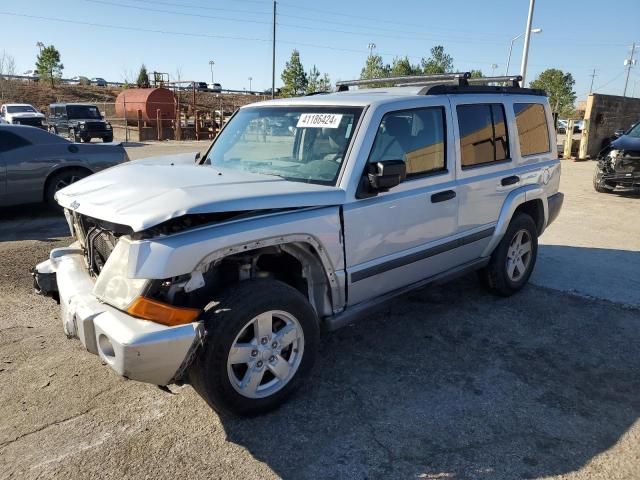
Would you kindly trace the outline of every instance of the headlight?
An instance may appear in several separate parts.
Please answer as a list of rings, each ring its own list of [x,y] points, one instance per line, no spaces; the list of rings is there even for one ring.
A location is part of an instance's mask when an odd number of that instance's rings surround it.
[[[86,127],[85,123],[84,122],[80,122],[79,124],[79,128],[81,129],[85,129]]]
[[[614,149],[609,152],[608,156],[612,158],[617,158],[619,155],[620,157],[621,152],[622,151]]]
[[[112,128],[111,124],[107,122],[106,125],[106,129],[108,130],[112,129]]]
[[[93,290],[93,294],[99,299],[121,310],[126,310],[133,302],[138,297],[143,293],[148,282],[146,279],[132,279],[127,277],[129,250],[130,243],[125,239],[121,238],[112,252],[99,275]]]

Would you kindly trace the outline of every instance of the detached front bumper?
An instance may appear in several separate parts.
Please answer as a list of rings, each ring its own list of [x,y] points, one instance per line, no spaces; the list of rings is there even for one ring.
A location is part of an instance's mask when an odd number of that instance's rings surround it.
[[[160,385],[166,385],[180,379],[194,351],[200,343],[202,332],[202,325],[198,323],[169,327],[145,320],[138,319],[99,301],[92,294],[94,280],[88,273],[82,251],[75,243],[72,247],[52,250],[49,259],[37,265],[34,270],[34,281],[38,290],[46,295],[59,297],[64,332],[70,337],[77,337],[89,352],[98,355],[120,375],[130,379]]]

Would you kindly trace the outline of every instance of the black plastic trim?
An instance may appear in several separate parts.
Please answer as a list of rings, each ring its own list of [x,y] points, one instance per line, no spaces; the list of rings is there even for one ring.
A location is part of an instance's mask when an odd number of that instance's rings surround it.
[[[491,227],[481,231],[417,252],[376,265],[367,268],[350,274],[350,279],[352,283],[383,273],[387,271],[407,265],[469,244],[483,239],[492,236],[496,227]]]

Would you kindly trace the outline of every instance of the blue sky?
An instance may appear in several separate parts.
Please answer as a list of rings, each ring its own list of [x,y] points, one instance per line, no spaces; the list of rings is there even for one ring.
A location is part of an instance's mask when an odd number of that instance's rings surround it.
[[[251,76],[253,89],[264,89],[271,85],[271,0],[28,0],[20,2],[1,0],[2,41],[0,48],[15,57],[19,72],[32,68],[37,54],[36,41],[55,45],[61,52],[66,78],[77,75],[100,76],[112,81],[122,81],[125,75],[135,76],[142,62],[150,69],[175,75],[179,68],[183,80],[211,81],[209,60],[214,59],[214,79],[226,88],[248,89]],[[491,64],[497,64],[496,75],[504,72],[510,40],[525,29],[529,0],[448,1],[410,0],[393,2],[377,0],[322,0],[283,0],[278,6],[276,85],[280,84],[280,73],[293,48],[297,48],[307,71],[314,63],[321,72],[327,72],[332,80],[357,78],[368,53],[367,46],[371,41],[389,64],[395,56],[407,55],[416,63],[439,43],[452,55],[457,70],[481,69],[486,75],[492,73]],[[545,68],[554,67],[571,72],[576,80],[575,91],[583,99],[589,88],[591,71],[596,68],[594,87],[599,93],[622,94],[625,74],[623,63],[633,41],[640,42],[640,1],[620,0],[614,3],[592,0],[565,2],[537,0],[533,25],[543,32],[532,37],[527,78],[531,80]],[[640,97],[640,64],[632,69],[628,92]],[[515,43],[510,72],[518,73],[523,43],[521,39]],[[640,47],[635,56],[640,59]]]

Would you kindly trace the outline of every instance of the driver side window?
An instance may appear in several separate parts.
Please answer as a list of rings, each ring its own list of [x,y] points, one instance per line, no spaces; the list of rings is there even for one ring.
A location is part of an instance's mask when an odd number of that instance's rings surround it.
[[[406,163],[407,177],[429,174],[440,171],[446,171],[446,142],[445,113],[443,107],[429,107],[424,108],[396,111],[385,114],[380,124],[369,159],[370,163],[388,160],[402,160]]]

